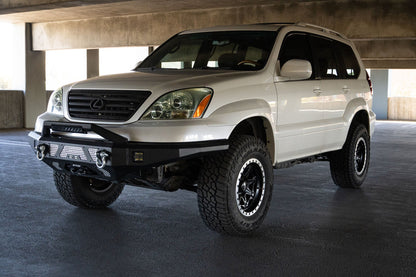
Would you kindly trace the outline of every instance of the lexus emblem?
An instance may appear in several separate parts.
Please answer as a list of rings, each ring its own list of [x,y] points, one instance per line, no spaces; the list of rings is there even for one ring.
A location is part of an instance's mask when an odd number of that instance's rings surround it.
[[[90,106],[91,110],[96,111],[98,111],[104,109],[105,105],[104,100],[100,98],[95,98],[97,99],[93,99],[90,103]]]

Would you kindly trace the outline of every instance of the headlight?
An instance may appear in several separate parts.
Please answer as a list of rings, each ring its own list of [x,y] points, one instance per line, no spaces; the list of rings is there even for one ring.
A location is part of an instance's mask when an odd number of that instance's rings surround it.
[[[163,120],[178,119],[201,118],[203,115],[211,99],[213,92],[210,88],[190,88],[174,91],[166,94],[160,97],[144,114],[142,118],[144,120]]]
[[[47,111],[53,113],[59,114],[63,114],[63,106],[62,102],[63,98],[63,89],[61,88],[59,88],[52,93],[49,100],[48,105]]]

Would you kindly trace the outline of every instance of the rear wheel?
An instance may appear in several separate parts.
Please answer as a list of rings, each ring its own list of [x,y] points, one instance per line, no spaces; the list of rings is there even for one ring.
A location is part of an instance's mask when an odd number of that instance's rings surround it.
[[[330,158],[330,166],[332,179],[336,185],[346,188],[359,188],[365,180],[368,171],[370,156],[370,139],[367,130],[363,124],[353,125],[352,126],[344,146],[342,149],[333,153]]]
[[[250,136],[242,136],[233,140],[228,151],[210,156],[205,158],[198,185],[198,201],[200,214],[205,224],[211,229],[218,232],[234,235],[243,235],[251,233],[258,228],[263,221],[268,210],[272,194],[273,180],[273,171],[271,161],[265,145],[261,140]]]
[[[77,176],[72,175],[60,172],[54,171],[54,175],[55,185],[62,198],[72,205],[84,208],[100,209],[108,206],[114,202],[119,196],[124,188],[124,184],[115,183],[96,179]]]

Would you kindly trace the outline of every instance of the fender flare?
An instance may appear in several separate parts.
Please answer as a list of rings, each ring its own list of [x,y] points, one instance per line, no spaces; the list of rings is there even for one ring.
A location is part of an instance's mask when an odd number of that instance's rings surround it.
[[[268,148],[271,160],[274,161],[275,155],[275,145],[276,123],[276,119],[268,102],[262,99],[250,99],[246,100],[242,100],[224,105],[213,112],[209,116],[212,121],[219,124],[232,125],[231,131],[228,135],[228,138],[238,125],[243,122],[253,118],[261,118],[266,129],[265,131],[267,140],[267,148]]]
[[[365,125],[370,135],[370,110],[366,102],[363,98],[358,98],[351,100],[348,104],[343,115],[345,130],[347,131],[343,134],[344,136],[344,141],[346,141],[349,132],[353,121],[357,114],[361,112],[365,112],[367,116],[367,120],[368,120]]]
[[[274,124],[275,120],[272,115],[272,110],[268,102],[264,100],[260,99],[249,99],[247,100],[242,100],[224,105],[212,112],[209,116],[210,120],[213,122],[224,125],[231,125],[236,126],[243,121],[253,117],[263,117],[267,119],[274,130],[275,128]]]

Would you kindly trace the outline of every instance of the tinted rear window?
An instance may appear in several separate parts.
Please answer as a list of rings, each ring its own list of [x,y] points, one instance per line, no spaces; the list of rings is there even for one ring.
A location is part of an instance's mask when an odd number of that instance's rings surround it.
[[[351,47],[350,46],[339,42],[335,42],[335,50],[340,61],[340,74],[344,77],[342,78],[353,79],[358,78],[358,77],[360,73],[360,67],[355,55]]]

